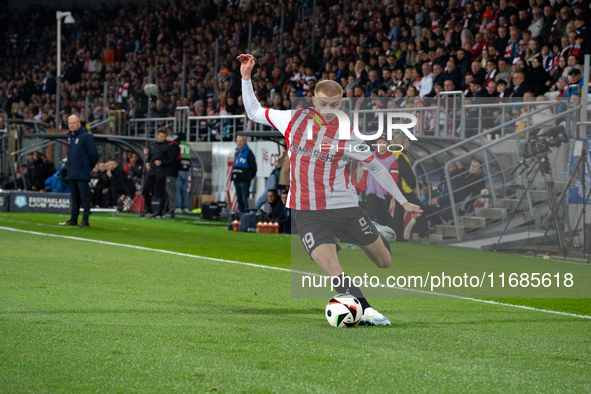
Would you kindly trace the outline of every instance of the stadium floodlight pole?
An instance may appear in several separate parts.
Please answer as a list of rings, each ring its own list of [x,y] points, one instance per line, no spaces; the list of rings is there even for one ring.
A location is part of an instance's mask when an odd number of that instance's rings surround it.
[[[281,6],[281,10],[280,37],[280,42],[279,47],[280,45],[279,60],[279,66],[282,67],[283,53],[283,42],[284,22],[284,9],[282,4]]]
[[[60,87],[61,73],[61,26],[62,18],[66,17],[63,23],[70,24],[76,23],[70,12],[56,11],[57,29],[57,54],[56,87],[56,111],[55,116],[57,129],[59,132],[60,116],[60,93],[61,85]]]
[[[312,32],[311,47],[310,56],[314,56],[315,41],[316,19],[316,0],[313,0],[313,5],[312,22],[312,27],[311,25]]]
[[[215,98],[217,99],[219,98],[218,93],[218,68],[219,48],[219,38],[216,38],[215,47],[215,51],[214,72],[214,77],[213,75],[214,81],[214,86]]]
[[[587,54],[584,57],[583,87],[585,87],[581,93],[582,100],[581,123],[585,124],[587,121],[588,95],[589,97],[589,69],[590,65],[591,55]],[[588,134],[589,126],[581,126],[579,137],[582,138],[589,138]],[[582,133],[584,127],[585,134]]]
[[[252,21],[249,22],[248,33],[248,53],[251,53],[252,35]]]
[[[184,99],[186,98],[186,54],[183,50],[182,57],[183,55],[182,66],[182,81],[181,94],[181,98]]]
[[[103,119],[104,121],[107,117],[107,97],[108,91],[107,82],[105,79],[104,83],[103,94]]]

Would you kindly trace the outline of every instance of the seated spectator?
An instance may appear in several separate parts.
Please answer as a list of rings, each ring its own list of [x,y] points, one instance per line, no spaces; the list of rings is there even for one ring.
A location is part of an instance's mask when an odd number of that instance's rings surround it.
[[[114,159],[106,163],[106,175],[109,180],[109,195],[108,206],[116,206],[119,200],[119,196],[123,195],[130,196],[134,196],[136,190],[134,182],[130,179],[123,169]]]
[[[109,206],[110,199],[109,190],[110,180],[107,176],[107,166],[105,162],[98,162],[95,167],[91,172],[91,183],[92,187],[93,197],[92,206],[98,207],[105,208]]]
[[[279,218],[279,229],[280,233],[289,234],[293,233],[292,232],[291,220],[292,222],[291,214],[291,209],[287,205],[288,190],[286,189],[281,192],[281,201],[283,205],[283,209],[280,217]]]
[[[144,173],[143,160],[141,159],[139,154],[135,152],[131,152],[130,157],[129,163],[130,163],[128,174],[130,178],[136,185],[136,190],[141,190],[141,184]]]
[[[272,188],[267,191],[267,202],[262,206],[260,210],[266,214],[270,220],[279,220],[283,212],[284,205],[280,199],[278,193],[277,189]]]
[[[447,185],[446,178],[444,177],[438,186],[436,192],[438,196],[432,199],[429,205],[424,206],[427,218],[431,224],[439,224],[444,220],[449,220],[453,219],[453,214],[451,210],[459,207],[464,198],[465,177],[462,176],[463,172],[461,168],[459,168],[457,162],[451,162],[448,168],[448,174],[450,178],[453,191],[453,195],[455,206],[451,206],[450,192]]]
[[[48,173],[48,169],[46,164],[43,160],[43,156],[40,151],[35,151],[32,156],[32,160],[28,162],[27,171],[27,185],[29,190],[38,191],[46,191],[45,180],[52,175]]]
[[[485,187],[485,182],[482,173],[482,161],[478,159],[473,159],[470,165],[468,173],[464,175],[465,179],[464,178],[465,187],[464,192],[465,198],[460,207],[459,208],[459,214],[464,215],[470,212],[474,209],[474,204],[476,200],[480,196],[481,192]],[[460,171],[462,166],[459,162]]]

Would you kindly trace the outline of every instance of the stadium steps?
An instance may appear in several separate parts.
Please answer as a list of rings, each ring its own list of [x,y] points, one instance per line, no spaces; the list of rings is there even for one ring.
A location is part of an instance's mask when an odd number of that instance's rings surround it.
[[[480,228],[484,229],[486,225],[486,218],[484,217],[478,217],[475,216],[471,217],[464,217],[460,218],[459,222],[461,227],[470,228]]]
[[[507,217],[507,209],[503,208],[475,208],[474,216],[483,218],[488,219],[500,219],[505,220]]]
[[[554,181],[554,187],[557,192],[560,192],[565,190],[567,183],[567,181]],[[539,181],[537,182],[536,183],[536,189],[539,190],[545,190],[545,182],[543,181]]]
[[[433,234],[442,236],[443,237],[457,237],[456,231],[456,227],[452,225],[435,225]],[[459,226],[459,229],[460,233],[460,237],[464,237],[464,227]]]
[[[520,201],[520,199],[503,199],[501,200],[497,200],[497,203],[495,204],[495,208],[501,208],[505,209],[509,211],[516,210]],[[525,200],[522,200],[520,206],[519,205],[519,210],[525,210],[527,206],[527,200],[523,199]]]
[[[434,234],[434,233],[429,235],[428,237],[421,238],[418,233],[413,233],[412,236],[412,240],[415,241],[434,243],[438,242],[443,241],[443,236],[441,235]]]
[[[529,191],[532,201],[547,201],[547,194],[546,190],[531,190]],[[524,195],[525,191],[523,190],[517,190],[516,196],[519,200]],[[528,197],[524,197],[524,201],[526,198]]]

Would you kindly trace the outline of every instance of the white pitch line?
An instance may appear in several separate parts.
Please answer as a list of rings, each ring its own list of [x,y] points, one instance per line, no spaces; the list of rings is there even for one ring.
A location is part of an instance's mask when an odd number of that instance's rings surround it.
[[[300,273],[306,275],[323,276],[318,274],[282,268],[250,263],[209,257],[158,249],[119,243],[77,237],[45,233],[0,226],[0,230],[24,233],[29,234],[83,241],[113,246],[116,246],[148,251],[168,254],[180,256],[234,264],[274,270],[279,271]],[[506,306],[528,310],[578,318],[589,319],[591,320],[591,316],[570,313],[543,309],[519,305],[510,304],[493,301],[455,295],[404,288],[392,287],[395,289],[448,297],[495,305]]]

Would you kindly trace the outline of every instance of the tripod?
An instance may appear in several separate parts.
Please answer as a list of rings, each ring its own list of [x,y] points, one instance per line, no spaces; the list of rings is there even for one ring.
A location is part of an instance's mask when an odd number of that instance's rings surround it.
[[[552,175],[552,171],[550,167],[550,161],[546,153],[536,156],[531,168],[526,175],[527,176],[538,167],[538,169],[543,176],[547,194],[551,217],[554,221],[554,225],[556,230],[560,254],[564,255],[563,235],[560,226],[560,221],[558,215],[558,210],[568,189],[570,183],[574,177],[575,171],[570,178],[566,189],[561,195],[559,201],[556,200],[555,187]],[[520,206],[534,182],[533,178],[524,191],[511,217],[507,222],[503,231],[499,237],[498,241],[493,246],[492,250],[497,251],[501,241],[514,217],[516,216],[518,207]],[[535,254],[537,254],[550,229],[549,225]],[[525,166],[520,174],[530,167],[526,165],[524,160],[520,160],[520,166]],[[513,172],[517,171],[518,166]]]
[[[559,249],[560,254],[564,256],[563,236],[558,215],[558,211],[559,201],[557,203],[552,174],[552,170],[550,168],[550,162],[546,153],[539,160],[539,169],[543,175],[546,188],[551,215],[554,221]],[[539,246],[537,251],[534,255],[539,251],[551,226],[548,226]],[[565,191],[560,195],[560,201],[561,203],[568,190],[568,187],[573,177],[571,177]]]
[[[581,219],[583,219],[583,234],[582,251],[583,257],[587,256],[587,262],[589,265],[591,258],[591,254],[587,254],[586,249],[586,206],[591,196],[591,188],[588,194],[586,194],[586,183],[585,176],[586,170],[589,171],[589,165],[587,158],[588,148],[584,147],[581,152],[581,156],[579,157],[579,161],[567,186],[567,190],[572,181],[578,172],[582,173],[582,177],[583,195],[585,199],[583,203],[582,211],[579,215],[577,222],[574,228],[578,229]],[[572,237],[567,248],[564,258],[565,260],[572,245],[574,237]]]

